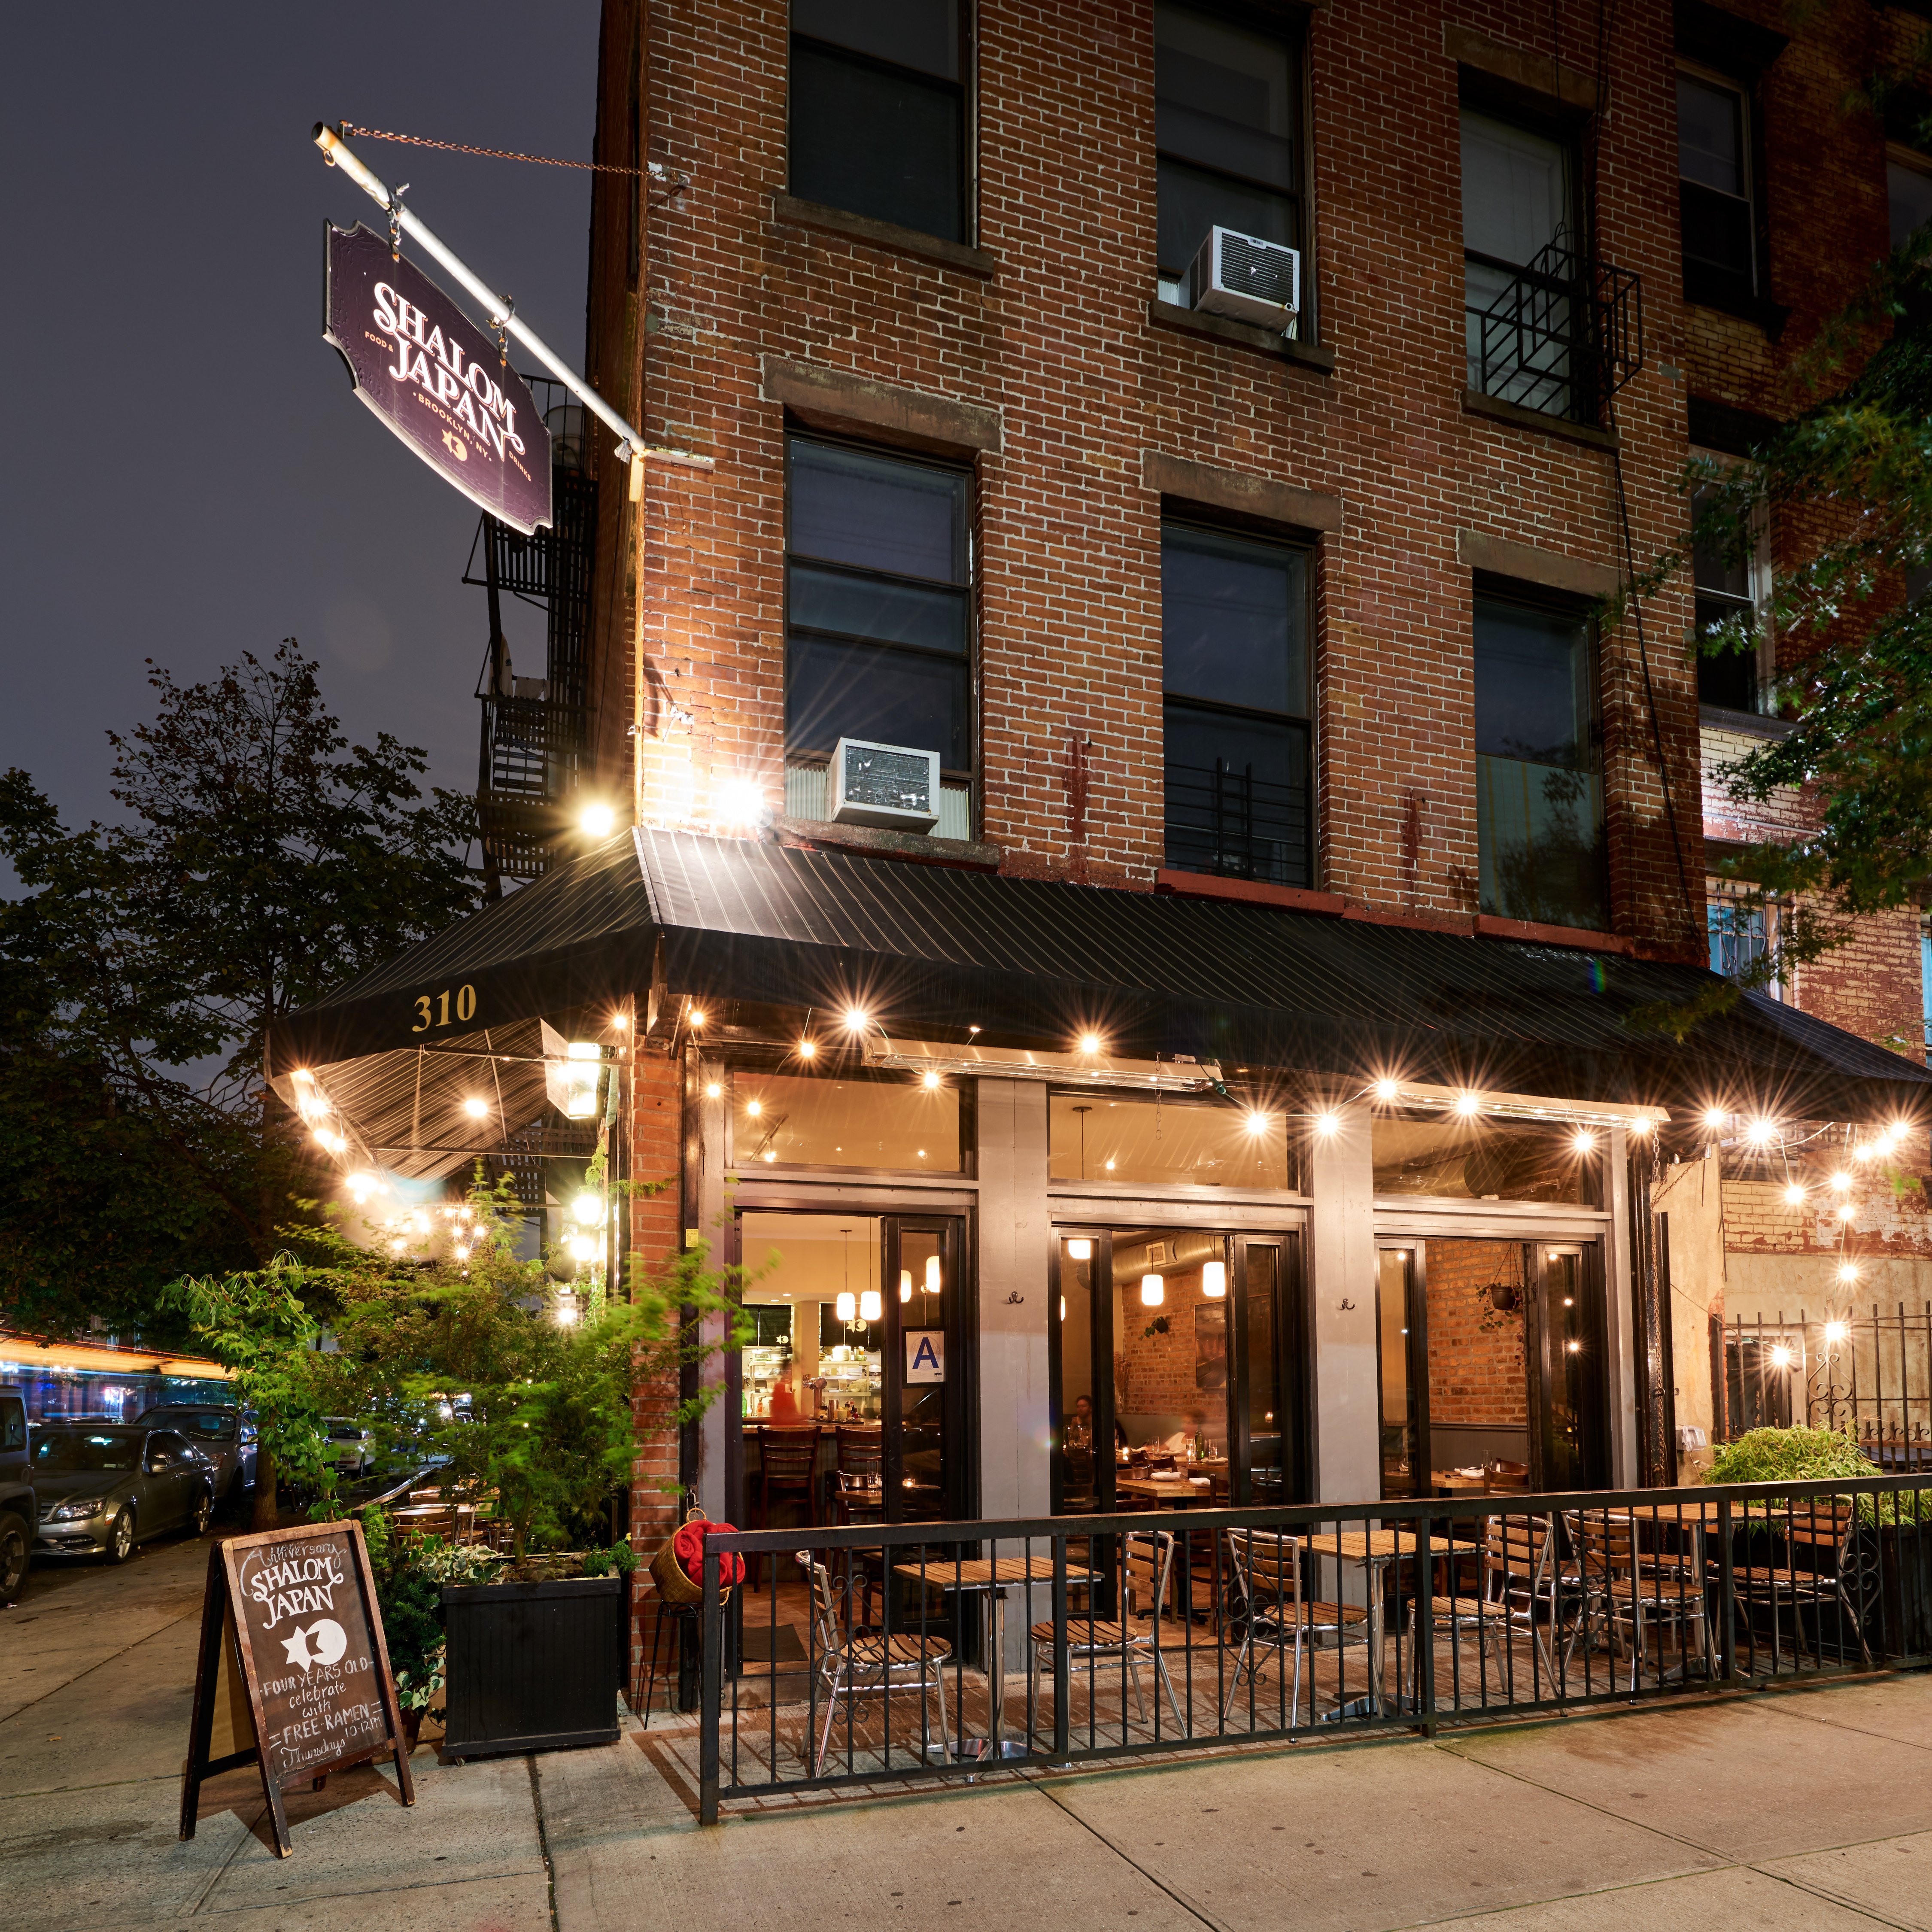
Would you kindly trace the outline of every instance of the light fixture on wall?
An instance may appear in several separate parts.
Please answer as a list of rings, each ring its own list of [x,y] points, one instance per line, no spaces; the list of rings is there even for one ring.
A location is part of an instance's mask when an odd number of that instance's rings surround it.
[[[1149,1272],[1142,1275],[1140,1289],[1141,1300],[1143,1306],[1152,1307],[1162,1306],[1165,1298],[1165,1278],[1159,1273]]]
[[[1224,1299],[1227,1293],[1226,1263],[1219,1260],[1209,1260],[1203,1264],[1202,1291],[1204,1298]]]

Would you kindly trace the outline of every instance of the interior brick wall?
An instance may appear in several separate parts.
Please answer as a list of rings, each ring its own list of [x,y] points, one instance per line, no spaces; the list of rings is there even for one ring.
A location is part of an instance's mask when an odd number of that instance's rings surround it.
[[[1429,1369],[1429,1414],[1432,1426],[1447,1424],[1522,1429],[1528,1426],[1527,1378],[1524,1358],[1523,1256],[1520,1242],[1452,1240],[1429,1242],[1426,1252],[1426,1306]],[[1514,1315],[1498,1315],[1491,1306],[1486,1289],[1498,1281],[1516,1288],[1520,1305]]]

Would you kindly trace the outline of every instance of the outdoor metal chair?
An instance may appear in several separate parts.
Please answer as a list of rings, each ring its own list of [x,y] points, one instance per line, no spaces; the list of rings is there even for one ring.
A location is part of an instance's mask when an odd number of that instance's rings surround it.
[[[1318,1635],[1333,1636],[1339,1644],[1366,1641],[1367,1610],[1362,1606],[1305,1599],[1300,1595],[1300,1537],[1269,1531],[1231,1529],[1226,1532],[1235,1600],[1229,1628],[1240,1630],[1240,1642],[1220,1718],[1224,1726],[1238,1694],[1245,1670],[1251,1683],[1258,1680],[1264,1659],[1257,1654],[1258,1646],[1279,1651],[1285,1640],[1292,1640],[1293,1649],[1288,1730],[1296,1728],[1304,1642]]]
[[[1066,1630],[1069,1658],[1085,1665],[1090,1696],[1098,1664],[1109,1658],[1120,1659],[1124,1676],[1132,1678],[1140,1722],[1147,1723],[1146,1700],[1140,1670],[1144,1662],[1151,1661],[1160,1686],[1165,1688],[1180,1736],[1186,1734],[1186,1724],[1159,1644],[1174,1548],[1174,1537],[1168,1532],[1131,1532],[1120,1538],[1124,1594],[1121,1622],[1070,1615]],[[1040,1678],[1053,1670],[1055,1627],[1050,1618],[1030,1625],[1027,1721],[1029,1736],[1036,1732]],[[1129,1628],[1135,1602],[1145,1596],[1148,1628],[1144,1633]]]
[[[845,1699],[849,1730],[854,1700],[868,1696],[889,1697],[893,1691],[914,1691],[920,1699],[922,1758],[930,1754],[928,1696],[938,1694],[941,1754],[950,1759],[951,1750],[943,1668],[952,1655],[951,1640],[945,1636],[880,1633],[853,1620],[851,1584],[839,1581],[808,1551],[800,1551],[796,1559],[807,1574],[812,1589],[817,1686],[825,1702],[825,1718],[814,1750],[813,1776],[822,1776],[839,1700]]]
[[[1555,1538],[1552,1520],[1545,1516],[1490,1516],[1482,1519],[1477,1546],[1479,1582],[1474,1594],[1430,1597],[1425,1609],[1426,1634],[1432,1639],[1446,1630],[1454,1649],[1460,1632],[1472,1630],[1477,1633],[1478,1664],[1487,1664],[1493,1646],[1516,1630],[1528,1630],[1546,1673],[1553,1682],[1555,1675],[1546,1628],[1553,1628],[1556,1610],[1552,1562]],[[1418,1605],[1412,1600],[1407,1614],[1409,1672],[1412,1689],[1419,1695]]]
[[[1649,1648],[1648,1632],[1653,1625],[1675,1626],[1686,1647],[1694,1637],[1698,1655],[1708,1665],[1710,1636],[1702,1580],[1646,1570],[1636,1544],[1635,1523],[1628,1515],[1579,1510],[1566,1513],[1564,1520],[1571,1547],[1570,1572],[1576,1592],[1577,1612],[1563,1652],[1565,1677],[1580,1643],[1587,1651],[1600,1636],[1607,1636],[1613,1656],[1621,1656],[1627,1646],[1630,1660],[1630,1688],[1634,1692]]]
[[[1802,1498],[1767,1517],[1754,1514],[1736,1526],[1745,1530],[1744,1552],[1760,1560],[1733,1567],[1733,1587],[1738,1612],[1748,1620],[1753,1607],[1768,1606],[1772,1614],[1773,1653],[1778,1646],[1782,1616],[1787,1609],[1791,1615],[1794,1647],[1802,1638],[1798,1616],[1807,1606],[1818,1612],[1831,1603],[1850,1622],[1863,1664],[1869,1669],[1872,1659],[1863,1627],[1864,1588],[1858,1557],[1856,1504],[1846,1500]],[[1784,1562],[1761,1560],[1772,1553],[1764,1546],[1767,1529],[1784,1544]],[[1814,1642],[1819,1652],[1823,1647],[1822,1621]]]

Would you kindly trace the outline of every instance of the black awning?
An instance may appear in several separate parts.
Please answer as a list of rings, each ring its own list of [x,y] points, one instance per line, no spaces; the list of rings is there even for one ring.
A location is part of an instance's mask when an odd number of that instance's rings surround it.
[[[273,1054],[278,1070],[408,1046],[640,992],[657,967],[668,992],[838,1012],[855,1003],[891,1031],[955,1039],[976,1024],[984,1042],[1059,1046],[1096,1028],[1120,1054],[1188,1054],[1237,1066],[1364,1078],[1378,1075],[1575,1098],[1852,1120],[1932,1099],[1932,1073],[1757,994],[1700,1024],[1682,1042],[1640,1022],[1646,1010],[1684,1006],[1717,982],[1703,969],[1552,946],[1400,928],[1246,904],[1005,878],[976,871],[796,849],[766,842],[644,830],[614,840],[278,1026]],[[443,1030],[440,994],[473,987],[476,1010]]]
[[[621,1002],[650,982],[654,936],[634,837],[628,830],[343,986],[322,1000],[274,1023],[269,1034],[269,1070],[278,1075],[402,1048],[446,1045],[464,1036],[568,1010]]]

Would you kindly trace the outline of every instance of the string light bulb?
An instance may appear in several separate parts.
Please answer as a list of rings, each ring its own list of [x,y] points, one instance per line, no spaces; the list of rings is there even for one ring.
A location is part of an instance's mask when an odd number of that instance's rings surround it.
[[[1341,1124],[1339,1115],[1332,1112],[1324,1111],[1315,1115],[1313,1124],[1316,1132],[1324,1137],[1331,1136],[1338,1131]]]
[[[1588,1128],[1579,1130],[1573,1137],[1573,1148],[1579,1155],[1586,1155],[1594,1152],[1597,1144],[1595,1134]]]
[[[1383,1078],[1374,1082],[1372,1090],[1376,1099],[1382,1103],[1388,1104],[1396,1100],[1400,1090],[1398,1083],[1392,1078]]]
[[[722,1096],[722,1083],[713,1081],[707,1083],[704,1090],[706,1098],[716,1099]]]
[[[706,1023],[706,1012],[700,1008],[694,1008],[690,1010],[687,1016],[688,1024],[693,1029],[701,1029]]]
[[[1789,1368],[1793,1359],[1792,1352],[1788,1346],[1780,1344],[1774,1346],[1770,1352],[1770,1358],[1774,1366],[1781,1369]]]
[[[855,1005],[848,1008],[844,1016],[844,1023],[848,1031],[856,1033],[862,1031],[869,1023],[869,1015],[862,1008]]]
[[[586,1191],[577,1196],[573,1204],[573,1214],[579,1223],[586,1227],[596,1227],[602,1225],[604,1218],[604,1210],[602,1196],[593,1192]]]
[[[1078,1051],[1083,1054],[1090,1056],[1101,1053],[1103,1044],[1102,1038],[1097,1033],[1089,1031],[1081,1035],[1078,1042]]]
[[[1455,1104],[1456,1113],[1466,1118],[1472,1118],[1479,1112],[1480,1106],[1480,1098],[1474,1093],[1466,1091],[1460,1095]]]
[[[815,1042],[809,1038],[800,1040],[796,1050],[800,1058],[809,1060],[815,1057],[817,1049]]]
[[[1786,1186],[1784,1191],[1784,1199],[1787,1204],[1796,1207],[1804,1205],[1808,1198],[1805,1189],[1802,1185],[1794,1182]]]
[[[1852,1178],[1848,1172],[1840,1171],[1834,1173],[1830,1178],[1829,1186],[1835,1191],[1844,1193],[1852,1186]]]
[[[1706,1110],[1702,1117],[1703,1124],[1707,1128],[1714,1130],[1723,1128],[1730,1118],[1724,1110],[1714,1107]]]
[[[1841,1319],[1826,1322],[1824,1329],[1825,1340],[1829,1344],[1844,1342],[1849,1333],[1848,1324]],[[1858,1279],[1858,1270],[1855,1264],[1847,1262],[1841,1264],[1838,1272],[1839,1280],[1849,1282]]]
[[[480,1096],[470,1096],[464,1102],[465,1112],[472,1118],[482,1118],[489,1112],[488,1102]]]
[[[616,820],[614,811],[608,804],[593,803],[586,807],[580,816],[580,827],[588,836],[599,838],[609,837],[615,829]]]
[[[938,1071],[928,1070],[922,1076],[922,1085],[928,1091],[938,1090],[942,1084],[941,1077]]]

